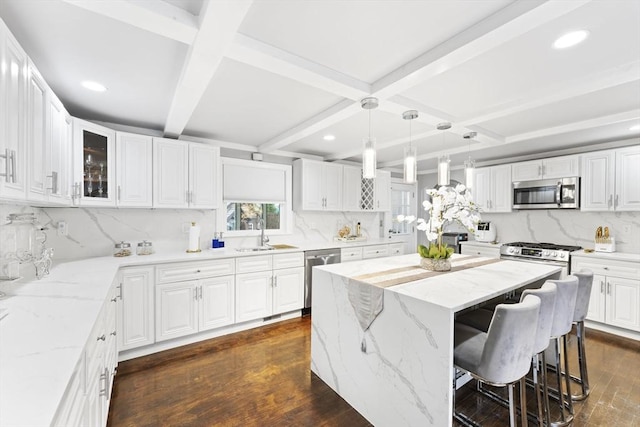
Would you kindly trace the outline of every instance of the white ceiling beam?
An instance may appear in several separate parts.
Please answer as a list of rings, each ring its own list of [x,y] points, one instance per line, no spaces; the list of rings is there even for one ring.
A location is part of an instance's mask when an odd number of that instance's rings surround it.
[[[635,61],[627,64],[573,80],[569,83],[565,82],[540,90],[540,88],[533,89],[528,93],[523,93],[517,98],[508,103],[497,106],[480,114],[457,121],[462,127],[493,120],[536,108],[614,87],[620,85],[640,80],[640,61]]]
[[[493,49],[511,40],[586,4],[591,0],[560,1],[516,1],[483,20],[432,49],[373,83],[373,95],[385,99],[402,92],[428,79],[443,73]]]
[[[252,3],[250,0],[235,1],[231,0],[218,0],[204,3],[199,17],[200,21],[199,30],[190,48],[178,82],[165,124],[164,132],[166,136],[176,137],[182,133],[221,62],[232,43],[237,31]]]
[[[258,148],[260,152],[269,153],[291,144],[303,138],[345,119],[361,111],[360,103],[345,99],[319,114],[305,121],[283,133],[260,145]]]
[[[505,143],[507,144],[516,143],[533,139],[552,136],[566,133],[594,128],[632,120],[640,119],[640,109],[634,109],[629,111],[577,122],[562,125],[507,137]]]
[[[242,34],[237,34],[232,45],[226,55],[231,59],[302,83],[323,91],[356,101],[368,96],[372,87],[367,83],[354,78],[317,63],[311,61]]]
[[[192,43],[198,30],[197,23],[197,18],[184,10],[163,1],[122,0],[116,1],[76,0],[61,0],[67,3],[128,24],[164,37],[188,44]]]

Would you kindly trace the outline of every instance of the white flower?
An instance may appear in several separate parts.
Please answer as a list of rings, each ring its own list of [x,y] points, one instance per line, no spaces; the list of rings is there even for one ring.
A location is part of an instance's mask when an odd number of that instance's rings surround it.
[[[417,218],[413,215],[408,215],[403,219],[409,224],[415,221],[416,219]]]
[[[401,214],[398,214],[396,218],[397,221],[400,222],[404,222],[405,220],[405,216]]]

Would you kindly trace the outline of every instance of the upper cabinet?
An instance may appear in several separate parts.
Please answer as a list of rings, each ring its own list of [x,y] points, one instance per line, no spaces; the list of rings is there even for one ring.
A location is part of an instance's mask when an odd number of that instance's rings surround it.
[[[582,173],[581,196],[582,202],[581,211],[635,211],[640,210],[640,163],[640,145],[625,148],[587,153],[582,155]]]
[[[343,201],[342,205],[344,211],[361,211],[362,181],[362,174],[360,167],[343,165]]]
[[[27,162],[26,129],[26,112],[25,108],[27,97],[26,81],[27,63],[28,59],[26,54],[1,20],[0,21],[0,71],[0,86],[2,95],[0,99],[1,106],[0,111],[0,198],[14,200],[23,200],[26,196],[27,179],[26,166]]]
[[[115,179],[115,131],[80,119],[74,119],[74,143],[73,151],[74,173],[74,200],[77,205],[84,206],[115,206],[116,202]]]
[[[391,211],[391,172],[379,170],[376,173],[376,177],[374,180],[374,210],[381,211]]]
[[[478,205],[482,212],[510,212],[512,209],[512,194],[511,165],[501,165],[492,167],[476,168],[474,172],[474,185],[472,191],[474,202]]]
[[[560,178],[566,177],[579,176],[579,155],[572,155],[524,162],[512,164],[512,182],[531,180]]]
[[[153,206],[157,208],[182,208],[215,209],[217,205],[219,180],[219,148],[196,143],[159,138],[153,138]]]
[[[294,160],[293,166],[294,186],[294,210],[326,210],[335,211],[342,210],[343,172],[343,165],[333,163],[303,159]]]
[[[121,132],[116,133],[116,199],[118,207],[152,207],[152,137]]]

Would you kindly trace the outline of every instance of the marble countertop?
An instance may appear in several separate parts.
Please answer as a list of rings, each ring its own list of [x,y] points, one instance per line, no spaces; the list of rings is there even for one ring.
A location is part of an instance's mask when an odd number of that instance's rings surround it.
[[[183,251],[163,252],[142,256],[135,255],[119,258],[107,256],[59,263],[55,262],[50,274],[41,280],[18,280],[11,282],[0,282],[0,290],[8,295],[0,301],[0,421],[0,426],[42,426],[50,424],[60,402],[111,285],[121,267],[162,264],[173,262],[199,261],[220,258],[239,257],[296,252],[320,249],[365,246],[397,242],[397,239],[371,239],[354,243],[332,242],[295,242],[282,239],[281,243],[296,245],[291,249],[279,249],[261,252],[239,252],[234,248],[208,249],[198,253],[187,253]]]
[[[503,260],[499,262],[468,269],[448,273],[386,288],[386,291],[405,295],[434,304],[452,311],[457,312],[512,290],[537,281],[551,274],[562,271],[560,267],[547,264],[524,263],[516,261]],[[385,258],[383,263],[380,259],[367,260],[317,267],[333,274],[347,278],[352,278],[367,273],[375,273],[393,269],[419,265],[420,258],[418,254],[407,255]],[[469,256],[454,254],[453,258],[464,258]],[[483,259],[492,259],[479,257],[479,261]]]
[[[593,259],[615,260],[624,261],[628,261],[633,262],[640,263],[640,254],[634,253],[630,253],[614,252],[610,253],[602,252],[592,252],[588,253],[583,250],[579,250],[571,253],[571,257],[581,257]]]

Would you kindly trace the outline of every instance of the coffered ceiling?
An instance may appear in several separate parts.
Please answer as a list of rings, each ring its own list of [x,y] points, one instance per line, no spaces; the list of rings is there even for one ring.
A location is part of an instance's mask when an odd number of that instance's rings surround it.
[[[453,164],[461,164],[468,153],[479,162],[640,137],[640,109],[640,0],[509,1],[505,0],[462,1],[410,0],[167,0],[0,0],[0,15],[73,116],[157,130],[169,137],[203,137],[230,148],[276,154],[317,156],[327,160],[360,160],[362,140],[369,132],[368,111],[361,109],[360,100],[370,95],[379,98],[379,107],[371,112],[371,134],[377,138],[379,166],[400,171],[404,146],[408,145],[409,123],[401,118],[404,111],[416,108],[420,116],[411,123],[412,141],[418,147],[419,171],[432,171],[441,152],[450,153]],[[589,31],[589,37],[581,44],[560,50],[551,47],[556,38],[577,28]],[[79,85],[82,80],[97,80],[109,89],[103,93],[88,92]],[[436,125],[447,120],[454,125],[448,132],[437,131]],[[470,143],[461,136],[473,130],[479,135]],[[332,142],[322,138],[329,134],[336,136]]]

